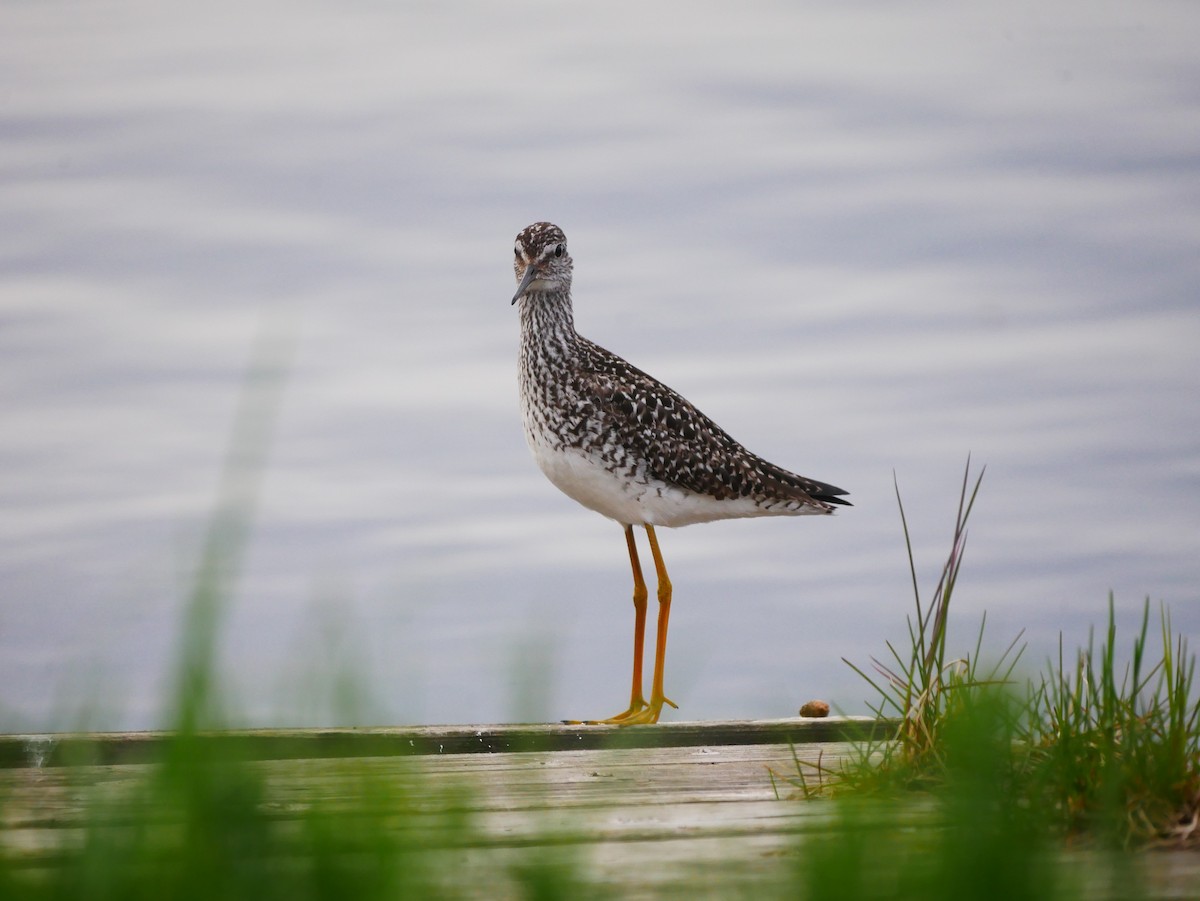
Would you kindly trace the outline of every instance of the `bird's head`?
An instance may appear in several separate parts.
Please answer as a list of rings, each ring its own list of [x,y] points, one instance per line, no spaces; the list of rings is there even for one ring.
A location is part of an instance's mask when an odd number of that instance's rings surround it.
[[[522,295],[533,292],[564,292],[570,290],[573,262],[568,253],[565,235],[558,226],[547,222],[538,222],[527,227],[516,236],[514,250],[514,271],[518,286],[512,301],[514,305]]]

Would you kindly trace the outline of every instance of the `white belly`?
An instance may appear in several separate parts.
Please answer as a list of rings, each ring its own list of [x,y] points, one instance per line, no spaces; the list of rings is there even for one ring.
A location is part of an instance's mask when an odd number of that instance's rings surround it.
[[[553,451],[532,439],[530,445],[537,463],[549,480],[565,494],[584,506],[624,525],[639,524],[674,527],[723,519],[775,515],[795,515],[799,511],[782,508],[766,509],[749,498],[716,499],[692,493],[662,482],[619,470],[615,473],[607,470],[595,455],[571,447]]]

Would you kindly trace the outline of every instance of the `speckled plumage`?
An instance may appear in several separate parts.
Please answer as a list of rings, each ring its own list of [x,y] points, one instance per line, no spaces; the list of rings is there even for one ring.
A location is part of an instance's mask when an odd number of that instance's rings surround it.
[[[676,706],[664,693],[664,672],[672,587],[654,529],[727,518],[772,515],[826,514],[845,502],[842,489],[793,474],[749,452],[678,393],[575,331],[570,290],[573,266],[562,230],[542,221],[526,228],[516,237],[514,265],[518,286],[512,302],[520,304],[521,338],[519,366],[520,397],[527,439],[540,468],[567,496],[623,524],[632,573],[635,616],[633,667],[629,707],[619,714],[596,722],[626,726],[657,723],[664,706]],[[636,547],[634,525],[644,526],[654,563],[658,603],[653,679],[649,701],[642,692],[642,664],[648,594]]]
[[[519,369],[520,396],[527,440],[541,469],[556,486],[580,503],[623,524],[677,526],[728,518],[779,515],[826,514],[845,502],[840,488],[794,474],[753,454],[678,393],[575,331],[571,298],[572,262],[562,230],[544,221],[527,227],[516,237],[514,269],[520,286],[513,303],[519,303],[521,330]]]

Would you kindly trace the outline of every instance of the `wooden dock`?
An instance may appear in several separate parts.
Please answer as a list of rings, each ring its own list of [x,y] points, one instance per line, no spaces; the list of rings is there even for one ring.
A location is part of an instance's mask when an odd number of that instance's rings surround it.
[[[364,776],[411,785],[432,798],[460,791],[483,839],[455,864],[482,873],[544,845],[567,849],[589,880],[611,885],[624,897],[655,897],[663,887],[733,881],[788,849],[797,833],[821,820],[819,806],[780,802],[799,791],[783,778],[797,775],[796,757],[832,767],[851,749],[848,740],[883,734],[889,725],[862,718],[794,719],[772,721],[685,723],[629,728],[557,725],[359,729],[256,730],[207,736],[214,754],[229,754],[264,769],[272,806],[284,817],[319,799],[344,798],[352,781]],[[32,862],[50,862],[79,831],[91,791],[117,793],[143,776],[170,736],[157,733],[0,736],[0,790],[3,794],[0,844]]]
[[[704,897],[747,896],[747,888],[795,867],[804,834],[829,830],[829,803],[798,803],[797,760],[832,769],[854,749],[850,741],[890,735],[895,723],[835,717],[747,722],[680,723],[628,728],[562,725],[246,731],[207,736],[213,754],[227,754],[261,769],[266,778],[268,806],[282,820],[299,817],[309,805],[351,797],[364,776],[430,799],[431,818],[441,798],[464,798],[476,832],[470,846],[446,849],[448,864],[486,898],[516,896],[496,878],[529,860],[563,853],[588,882],[610,888],[616,898],[654,898],[682,891]],[[0,736],[0,846],[37,866],[52,865],[56,855],[79,834],[88,800],[97,789],[113,795],[140,779],[170,736],[142,734]],[[1195,884],[1196,855],[1180,855],[1164,863],[1164,897],[1179,897],[1169,887]],[[402,828],[425,829],[421,821]]]

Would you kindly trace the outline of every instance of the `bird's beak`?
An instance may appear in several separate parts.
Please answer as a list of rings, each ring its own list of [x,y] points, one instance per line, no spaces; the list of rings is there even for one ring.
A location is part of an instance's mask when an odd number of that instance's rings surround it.
[[[515,294],[512,299],[512,304],[515,304],[532,282],[536,280],[537,276],[534,265],[530,264],[526,268]]]

